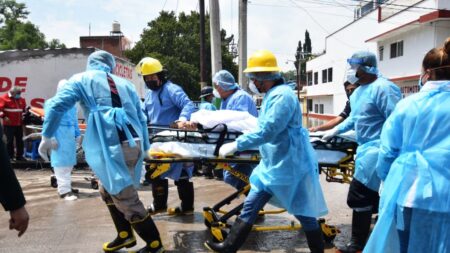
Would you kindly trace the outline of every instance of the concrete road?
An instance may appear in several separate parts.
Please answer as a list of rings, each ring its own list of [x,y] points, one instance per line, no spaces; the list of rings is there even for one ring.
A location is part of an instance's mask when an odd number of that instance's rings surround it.
[[[85,170],[78,170],[74,172],[74,187],[80,188],[79,200],[75,201],[66,201],[59,198],[55,189],[50,186],[50,178],[51,172],[47,170],[16,170],[27,200],[27,208],[31,217],[28,231],[19,239],[16,233],[8,230],[8,214],[0,211],[0,253],[10,253],[19,252],[23,253],[40,252],[103,252],[101,248],[103,243],[115,237],[115,230],[106,207],[100,198],[98,191],[91,189],[89,183],[83,177],[91,175]],[[167,252],[208,252],[202,244],[210,234],[205,228],[202,212],[203,206],[211,206],[231,193],[233,189],[222,181],[210,180],[199,177],[194,177],[195,193],[195,212],[194,216],[171,217],[164,214],[158,214],[153,217],[160,231],[163,243]],[[309,252],[306,243],[305,237],[302,231],[270,231],[268,232],[252,232],[240,252]],[[321,181],[330,213],[324,217],[329,225],[336,225],[342,232],[335,238],[335,244],[343,244],[349,237],[349,229],[351,221],[351,211],[346,204],[348,185],[326,182],[321,175]],[[264,224],[271,225],[290,224],[295,218],[287,214],[265,216]],[[169,206],[176,206],[179,202],[176,187],[171,183],[169,191]],[[146,206],[151,202],[151,188],[147,186],[141,189],[139,193]],[[144,246],[143,241],[138,238],[138,245],[133,250]],[[327,252],[334,252],[333,245],[327,245]],[[270,206],[265,209],[274,209]]]

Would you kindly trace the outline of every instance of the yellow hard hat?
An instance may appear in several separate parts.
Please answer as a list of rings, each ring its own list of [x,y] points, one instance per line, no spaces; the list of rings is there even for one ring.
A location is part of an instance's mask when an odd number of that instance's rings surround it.
[[[136,68],[136,72],[140,75],[144,76],[153,74],[161,72],[163,69],[163,67],[159,60],[150,57],[146,57],[142,59],[141,60],[137,65]]]
[[[244,73],[263,72],[278,72],[282,70],[278,67],[276,58],[274,54],[270,51],[266,50],[258,50],[252,54],[248,60],[247,67],[244,71]]]

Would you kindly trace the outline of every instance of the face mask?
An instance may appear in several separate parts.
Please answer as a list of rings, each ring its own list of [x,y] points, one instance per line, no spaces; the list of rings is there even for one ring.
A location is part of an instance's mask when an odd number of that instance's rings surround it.
[[[220,99],[221,98],[219,92],[215,89],[214,88],[213,93],[214,97]]]
[[[20,99],[21,97],[21,95],[19,94],[17,94],[13,97],[16,99]]]
[[[419,78],[418,83],[419,90],[423,87],[423,83],[422,80],[425,74],[421,74]]]
[[[249,88],[251,92],[252,92],[256,95],[263,95],[261,91],[260,93],[260,91],[256,86],[255,84],[251,79],[249,83]]]
[[[352,69],[348,70],[347,73],[346,80],[352,84],[353,84],[357,83],[359,79],[356,75],[356,70]]]
[[[148,88],[153,91],[156,91],[160,89],[161,87],[162,86],[158,86],[158,81],[156,80],[148,80],[150,81],[145,81],[145,83],[147,87]]]

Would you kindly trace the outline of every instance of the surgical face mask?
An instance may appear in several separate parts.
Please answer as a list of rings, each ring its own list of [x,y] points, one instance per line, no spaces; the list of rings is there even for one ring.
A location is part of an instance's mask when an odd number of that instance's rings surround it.
[[[347,73],[346,80],[352,84],[353,84],[357,83],[359,79],[356,75],[356,71],[355,69],[351,69],[347,71]]]
[[[249,87],[250,91],[256,95],[263,95],[261,91],[260,93],[260,91],[256,86],[253,80],[250,80],[249,85]]]
[[[147,87],[148,88],[153,91],[156,91],[160,89],[161,87],[162,86],[158,86],[158,81],[156,80],[147,80],[149,81],[145,81],[145,83]]]
[[[423,77],[427,74],[422,74],[422,72],[419,78],[418,83],[419,91],[423,86],[423,80],[422,82]]]
[[[213,93],[214,97],[220,99],[221,97],[219,93],[215,88],[213,91]]]

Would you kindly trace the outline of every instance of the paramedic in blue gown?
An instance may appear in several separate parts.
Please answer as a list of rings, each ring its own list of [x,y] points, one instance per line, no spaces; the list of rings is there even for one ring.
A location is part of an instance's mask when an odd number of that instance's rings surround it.
[[[103,251],[108,252],[114,252],[122,248],[136,246],[136,239],[132,231],[132,227],[145,242],[145,246],[137,252],[160,253],[164,251],[158,230],[150,215],[140,200],[135,187],[139,187],[139,183],[144,155],[150,147],[145,116],[142,112],[140,101],[133,84],[111,73],[115,67],[115,59],[109,52],[99,50],[89,55],[87,63],[87,71],[73,75],[68,81],[65,87],[52,98],[52,102],[47,106],[39,152],[42,157],[48,161],[48,153],[58,145],[53,138],[66,112],[79,102],[87,122],[87,127],[83,141],[83,147],[87,162],[101,182],[100,193],[110,212],[117,231],[117,236],[114,240],[103,245]]]
[[[214,111],[218,110],[217,109],[216,106],[212,103],[214,99],[213,89],[214,88],[210,86],[206,86],[201,89],[201,94],[199,98],[201,99],[201,102],[199,106],[199,109]]]
[[[275,56],[270,51],[261,50],[256,52],[249,58],[246,71],[247,77],[251,80],[249,89],[258,94],[265,93],[261,107],[257,129],[253,132],[241,135],[235,142],[223,144],[218,153],[223,157],[238,151],[248,150],[252,148],[259,148],[262,157],[259,164],[250,175],[251,189],[245,200],[241,213],[233,225],[225,241],[217,243],[208,240],[204,245],[216,252],[235,252],[242,246],[251,230],[260,209],[269,201],[285,209],[299,220],[306,235],[308,245],[312,253],[324,253],[324,245],[322,231],[316,219],[328,212],[319,180],[317,160],[313,149],[309,141],[308,131],[302,127],[302,116],[300,104],[292,90],[283,80]]]
[[[380,184],[380,179],[377,175],[376,170],[376,163],[379,151],[380,139],[380,134],[384,123],[394,109],[397,103],[401,98],[401,93],[398,86],[380,75],[377,66],[377,60],[375,54],[367,51],[360,51],[353,54],[347,61],[352,69],[356,70],[355,75],[357,82],[360,86],[355,90],[350,98],[351,113],[347,119],[334,128],[325,132],[323,139],[327,140],[337,134],[354,129],[358,146],[356,153],[355,168],[355,173],[348,192],[347,203],[349,207],[353,209],[352,218],[352,230],[350,242],[342,247],[339,247],[339,252],[346,253],[354,253],[362,250],[369,236],[372,214],[378,212],[379,197],[378,192]]]
[[[380,202],[380,213],[378,221],[363,252],[377,253],[386,252],[450,252],[450,134],[450,112],[448,108],[450,101],[450,38],[447,38],[443,47],[435,48],[429,51],[425,56],[422,62],[422,69],[419,81],[419,88],[424,84],[419,93],[409,96],[399,103],[386,122],[381,133],[381,144],[377,168],[378,175],[384,182]]]
[[[80,131],[78,124],[77,108],[73,105],[62,118],[59,126],[56,131],[54,136],[58,144],[57,148],[51,152],[51,165],[53,168],[55,176],[57,180],[57,189],[60,196],[66,200],[76,200],[77,198],[76,193],[78,193],[78,189],[73,189],[71,185],[71,174],[73,167],[77,163],[76,156],[76,147],[81,138]],[[67,80],[62,79],[58,84],[56,92],[59,92],[66,86]],[[52,101],[52,99],[50,99],[45,102],[44,109],[48,108]]]
[[[259,117],[258,116],[256,105],[252,98],[246,91],[242,90],[236,82],[232,74],[225,70],[220,70],[213,76],[214,92],[215,96],[222,99],[220,110],[226,110],[243,111],[247,112],[255,117]],[[224,170],[223,175],[224,181],[237,189],[240,189],[246,185],[247,183],[234,176],[228,171]],[[250,164],[230,164],[234,169],[239,171],[248,176],[250,175],[255,166]]]
[[[177,128],[182,129],[194,129],[195,127],[189,122],[190,116],[195,110],[195,106],[180,86],[171,82],[166,76],[166,72],[159,60],[149,57],[145,57],[139,62],[136,68],[138,74],[142,76],[148,90],[145,97],[143,110],[150,125],[167,126],[173,125]],[[193,214],[194,208],[194,187],[190,179],[193,173],[193,163],[184,164],[180,163],[171,164],[170,170],[152,181],[153,204],[148,207],[149,212],[154,214],[167,211],[169,215],[174,215]],[[181,201],[181,205],[173,208],[167,208],[168,190],[168,178],[174,180],[177,187],[179,197]]]

